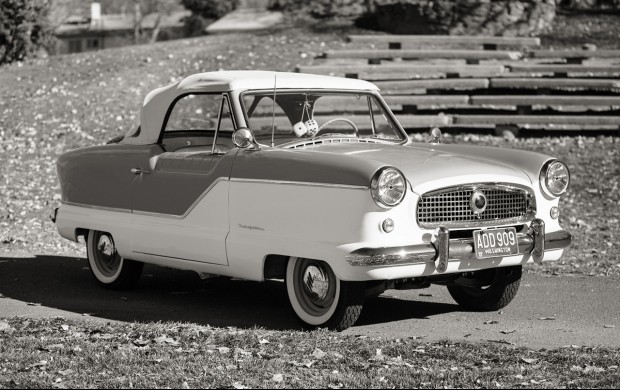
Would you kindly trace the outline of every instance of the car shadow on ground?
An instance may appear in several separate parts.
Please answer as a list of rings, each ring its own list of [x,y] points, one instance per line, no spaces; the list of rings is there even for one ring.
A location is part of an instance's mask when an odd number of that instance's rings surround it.
[[[49,256],[35,256],[23,258],[0,257],[0,293],[25,305],[33,303],[50,308],[112,320],[127,322],[155,322],[162,321],[185,322],[222,327],[232,326],[242,328],[258,327],[276,330],[295,330],[302,329],[289,305],[284,284],[275,280],[261,283],[222,278],[201,280],[196,273],[147,265],[136,289],[128,291],[112,291],[99,287],[92,276],[86,259],[73,257]],[[369,325],[416,318],[423,319],[440,314],[459,310],[458,306],[449,304],[404,300],[381,296],[367,301],[357,325]]]

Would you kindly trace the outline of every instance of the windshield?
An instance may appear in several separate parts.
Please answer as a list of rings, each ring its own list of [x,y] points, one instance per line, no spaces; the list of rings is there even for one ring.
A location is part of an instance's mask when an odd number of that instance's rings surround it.
[[[320,138],[342,138],[350,140],[363,140],[367,142],[401,142],[407,139],[380,102],[373,94],[357,92],[277,91],[275,101],[273,91],[245,92],[241,98],[249,126],[258,142],[262,144],[271,145],[272,139],[272,123],[276,125],[273,134],[273,146],[291,147]]]

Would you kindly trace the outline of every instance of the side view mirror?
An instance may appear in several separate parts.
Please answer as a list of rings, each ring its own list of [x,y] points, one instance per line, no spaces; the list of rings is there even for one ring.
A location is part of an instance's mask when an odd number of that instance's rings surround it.
[[[252,132],[247,128],[240,128],[234,132],[232,136],[232,140],[235,146],[240,148],[245,149],[251,148],[251,150],[259,150],[260,148],[256,142]]]
[[[429,143],[433,144],[437,144],[441,143],[442,135],[442,133],[440,129],[436,127],[430,131],[430,136]]]

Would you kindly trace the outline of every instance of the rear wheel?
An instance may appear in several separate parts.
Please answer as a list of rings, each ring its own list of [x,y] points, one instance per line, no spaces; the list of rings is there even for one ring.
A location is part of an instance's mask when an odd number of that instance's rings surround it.
[[[340,281],[326,262],[308,259],[292,257],[288,261],[286,276],[286,283],[289,300],[293,309],[301,321],[308,327],[314,328],[323,327],[339,331],[351,327],[357,320],[362,310],[365,294],[365,282],[350,282]]]
[[[495,311],[503,308],[509,304],[515,297],[519,287],[522,274],[522,266],[511,266],[474,272],[470,275],[463,277],[463,283],[448,285],[448,290],[450,294],[459,305],[469,310],[478,311]]]
[[[141,275],[144,263],[124,259],[117,251],[112,235],[105,232],[91,230],[88,235],[87,242],[87,254],[91,270],[93,275],[100,285],[106,288],[116,290],[123,290],[133,288],[137,283]]]

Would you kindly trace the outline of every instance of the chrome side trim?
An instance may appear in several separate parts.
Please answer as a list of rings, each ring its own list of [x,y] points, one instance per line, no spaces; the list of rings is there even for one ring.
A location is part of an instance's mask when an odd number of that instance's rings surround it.
[[[340,184],[323,183],[313,182],[308,182],[288,181],[280,180],[258,179],[236,178],[231,178],[230,181],[233,182],[261,183],[277,184],[284,185],[309,186],[319,187],[336,188],[340,188],[360,190],[369,190],[369,187],[365,186],[361,186]]]
[[[92,209],[104,211],[118,212],[125,213],[131,213],[131,210],[129,209],[116,208],[103,206],[89,205],[78,203],[66,201],[61,201],[61,204],[64,205]]]
[[[442,249],[441,244],[437,247],[430,243],[410,246],[381,248],[363,248],[356,250],[345,256],[348,263],[352,266],[363,266],[367,267],[413,265],[431,263],[440,258],[440,252],[447,251],[449,260],[477,260],[474,248],[474,244],[473,239],[450,239],[449,244]],[[544,235],[544,250],[549,251],[567,248],[572,240],[572,236],[568,231],[561,230]],[[535,251],[537,238],[525,233],[518,233],[519,253],[524,254],[529,254]]]
[[[207,262],[202,261],[183,258],[169,256],[161,255],[150,253],[135,251],[133,251],[133,253],[146,255],[150,256],[154,256],[162,258],[166,258],[176,260],[186,261],[189,262],[205,264],[221,266],[228,266],[222,264]]]

